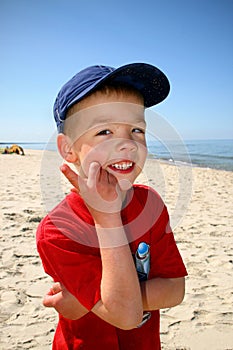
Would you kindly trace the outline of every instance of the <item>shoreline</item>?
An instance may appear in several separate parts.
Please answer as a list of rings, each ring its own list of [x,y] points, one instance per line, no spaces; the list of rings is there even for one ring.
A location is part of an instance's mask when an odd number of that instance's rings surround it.
[[[147,159],[154,160],[159,162],[164,163],[168,165],[177,166],[185,166],[193,168],[211,169],[214,170],[222,171],[233,172],[233,169],[224,169],[213,167],[208,166],[195,163],[190,162],[190,163],[179,161],[168,160],[166,159],[161,158],[157,158],[152,154],[150,155],[148,155]]]
[[[153,159],[148,159],[145,168],[138,181],[154,188],[161,194],[167,206],[171,217],[176,224],[174,228],[175,238],[189,274],[186,280],[186,295],[182,304],[174,308],[161,310],[161,333],[162,349],[167,350],[183,349],[188,350],[214,350],[233,349],[232,329],[233,323],[232,305],[233,301],[233,285],[232,276],[233,258],[232,235],[233,219],[232,215],[233,173],[229,171],[197,167],[176,166]],[[42,298],[52,283],[51,278],[44,273],[36,248],[35,232],[39,222],[45,215],[48,209],[42,192],[45,191],[49,198],[53,197],[56,204],[71,188],[61,176],[58,167],[60,159],[54,159],[54,152],[48,154],[47,163],[41,163],[45,151],[35,150],[26,150],[26,156],[12,155],[0,155],[1,169],[0,177],[1,185],[1,240],[2,254],[1,285],[0,289],[2,309],[1,316],[1,345],[4,350],[32,349],[41,350],[50,350],[57,321],[56,312],[52,309],[47,309],[42,306]],[[44,177],[48,179],[48,186],[44,189],[41,183]],[[55,178],[60,181],[61,187],[56,189]],[[52,173],[47,165],[51,165]]]
[[[180,167],[186,167],[197,168],[214,170],[218,171],[229,172],[233,172],[233,169],[225,169],[213,167],[208,166],[190,162],[191,163],[187,163],[182,161],[177,161],[169,160],[161,158],[157,158],[156,156],[152,154],[148,154],[147,159],[147,160],[151,161],[150,160],[161,163],[162,164]],[[40,153],[41,152],[53,152],[58,153],[58,151],[56,150],[49,150],[45,149],[41,150],[31,149],[24,148],[25,154],[24,156],[26,156],[28,152],[29,154],[35,152],[35,151]],[[5,154],[2,154],[0,151],[0,156],[5,156]]]
[[[214,140],[211,139],[207,140],[183,140],[183,146],[178,144],[174,141],[167,141],[163,142],[154,140],[154,142],[148,141],[148,157],[171,163],[184,164],[196,167],[208,168],[220,170],[233,171],[233,154],[232,150],[233,144],[233,139],[216,139]],[[35,150],[44,150],[49,149],[57,152],[56,142],[54,137],[52,142],[51,138],[49,142],[22,142],[17,144],[28,150],[30,149]],[[0,148],[12,145],[12,143],[4,143],[0,143]]]

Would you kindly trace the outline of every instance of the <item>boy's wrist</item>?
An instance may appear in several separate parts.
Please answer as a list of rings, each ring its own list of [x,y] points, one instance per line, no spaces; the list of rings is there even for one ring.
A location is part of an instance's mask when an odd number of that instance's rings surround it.
[[[122,227],[122,221],[120,213],[105,213],[99,212],[92,215],[96,228],[110,228],[114,229],[115,228]]]
[[[117,218],[116,217],[113,221],[110,217],[107,222],[95,223],[96,230],[99,242],[101,248],[111,248],[118,247],[126,245],[128,245],[128,240],[122,223],[121,218],[117,220]]]

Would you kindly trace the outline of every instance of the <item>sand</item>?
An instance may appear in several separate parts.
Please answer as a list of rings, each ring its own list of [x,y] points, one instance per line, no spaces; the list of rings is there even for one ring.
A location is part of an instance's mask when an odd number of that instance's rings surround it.
[[[233,275],[233,248],[232,244],[233,212],[232,208],[233,188],[233,172],[218,171],[211,169],[175,166],[149,159],[139,180],[157,189],[161,194],[168,206],[176,240],[189,274],[186,281],[186,295],[182,304],[174,308],[161,310],[161,334],[162,348],[166,350],[228,350],[233,349]],[[0,155],[1,169],[0,176],[1,190],[1,284],[0,288],[1,302],[0,349],[5,350],[35,349],[42,350],[50,350],[57,320],[56,311],[42,307],[42,297],[51,284],[51,278],[45,275],[36,249],[35,236],[37,225],[48,209],[58,202],[69,190],[66,180],[61,179],[58,170],[51,171],[61,160],[54,159],[54,153],[50,152],[45,158],[43,151],[26,150],[26,156],[10,155]],[[56,178],[60,180],[61,186],[54,186]],[[51,185],[43,182],[47,177]],[[54,197],[51,203],[49,197]]]

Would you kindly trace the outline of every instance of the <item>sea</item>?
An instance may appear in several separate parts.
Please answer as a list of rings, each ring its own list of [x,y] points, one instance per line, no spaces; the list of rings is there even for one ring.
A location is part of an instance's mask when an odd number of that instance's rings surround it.
[[[192,166],[210,168],[229,171],[233,171],[233,139],[222,140],[218,139],[219,140],[186,140],[181,142],[173,141],[161,142],[158,140],[149,140],[147,144],[149,157],[176,164],[188,164]],[[55,143],[37,143],[17,142],[13,142],[25,149],[42,150],[49,150],[56,151],[57,149]],[[14,143],[0,143],[0,148],[3,148]]]

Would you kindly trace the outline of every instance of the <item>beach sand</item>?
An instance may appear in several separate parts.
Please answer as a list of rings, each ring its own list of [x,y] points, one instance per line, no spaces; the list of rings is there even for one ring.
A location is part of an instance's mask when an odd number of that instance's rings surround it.
[[[139,180],[159,191],[168,207],[170,214],[176,240],[189,274],[186,281],[186,295],[182,304],[174,308],[161,310],[161,340],[163,350],[228,350],[233,349],[233,275],[233,248],[232,243],[233,213],[232,209],[233,187],[233,172],[218,171],[211,169],[175,166],[149,159]],[[5,350],[35,349],[42,350],[50,350],[57,320],[56,311],[42,307],[42,297],[51,285],[51,278],[45,275],[36,249],[35,234],[39,222],[49,208],[58,202],[70,188],[65,179],[61,179],[57,168],[52,173],[50,168],[57,165],[57,160],[53,162],[54,153],[50,152],[46,159],[43,151],[26,150],[26,156],[10,155],[0,155],[1,169],[0,177],[1,189],[1,252],[2,258],[0,291],[1,295],[1,304],[0,349]],[[59,178],[62,185],[56,188],[54,178]],[[51,186],[42,181],[46,178],[51,182]],[[49,202],[51,196],[53,201]]]

